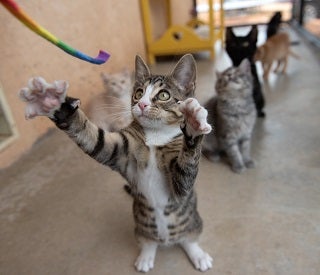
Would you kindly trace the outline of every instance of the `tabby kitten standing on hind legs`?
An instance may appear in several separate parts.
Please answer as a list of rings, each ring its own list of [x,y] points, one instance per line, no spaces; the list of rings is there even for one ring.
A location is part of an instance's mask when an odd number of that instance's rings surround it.
[[[221,73],[217,73],[216,91],[217,95],[209,100],[204,106],[208,111],[208,121],[215,130],[205,137],[203,145],[203,153],[210,161],[218,161],[222,153],[225,153],[233,171],[237,173],[243,172],[246,168],[250,168],[254,167],[254,162],[250,156],[251,138],[252,133],[256,118],[256,111],[252,95],[252,78],[250,70],[250,62],[245,58],[238,67],[230,67]]]
[[[202,230],[202,221],[197,210],[197,201],[194,185],[198,170],[199,160],[201,156],[201,143],[204,134],[208,134],[211,130],[211,126],[206,122],[207,112],[194,97],[196,74],[196,64],[191,54],[182,57],[169,76],[151,74],[147,66],[141,58],[137,55],[135,66],[135,82],[131,102],[133,121],[129,126],[117,132],[106,132],[89,121],[85,114],[79,108],[79,100],[66,96],[67,83],[63,81],[56,81],[52,84],[47,84],[43,78],[37,78],[31,79],[27,88],[23,88],[20,92],[21,99],[27,102],[26,117],[30,118],[40,115],[48,116],[62,130],[87,154],[99,162],[119,172],[127,181],[130,186],[133,199],[133,211],[135,223],[135,235],[141,247],[141,251],[135,263],[138,271],[146,272],[153,268],[156,252],[158,245],[169,245],[180,244],[196,268],[202,271],[206,271],[212,267],[212,258],[199,247],[198,238]]]
[[[249,59],[251,67],[251,71],[253,78],[253,88],[252,94],[256,108],[258,117],[264,117],[265,115],[264,109],[265,101],[261,84],[258,75],[256,65],[253,59],[257,46],[258,30],[256,25],[254,25],[248,34],[244,36],[239,36],[235,35],[231,27],[226,28],[226,50],[229,56],[232,61],[233,66],[239,66],[244,59]]]

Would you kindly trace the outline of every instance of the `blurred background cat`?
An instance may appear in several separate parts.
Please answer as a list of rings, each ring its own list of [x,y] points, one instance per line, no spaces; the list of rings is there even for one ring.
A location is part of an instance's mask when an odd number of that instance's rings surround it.
[[[282,66],[281,73],[285,73],[287,68],[288,56],[291,55],[297,58],[300,58],[290,50],[290,42],[289,35],[284,32],[279,32],[268,39],[264,44],[257,48],[256,52],[254,56],[254,61],[261,61],[263,70],[263,78],[268,80],[269,73],[274,61],[276,61],[277,65],[274,72],[279,73]]]
[[[226,154],[232,169],[235,173],[240,173],[246,169],[254,167],[254,162],[250,155],[251,137],[256,118],[256,111],[252,95],[252,78],[250,66],[250,62],[245,58],[238,67],[232,66],[221,73],[217,73],[216,91],[217,95],[211,98],[204,106],[208,111],[208,122],[213,126],[213,131],[204,138],[202,153],[211,161],[218,161],[222,153]]]
[[[267,25],[267,39],[268,39],[272,36],[278,33],[280,26],[282,22],[282,13],[278,11],[279,12],[275,12],[273,16],[270,19]]]
[[[256,65],[253,59],[257,46],[256,47],[257,41],[258,31],[257,26],[252,26],[248,34],[244,36],[239,36],[234,33],[231,27],[226,28],[226,50],[232,62],[233,66],[239,66],[244,59],[248,59],[250,61],[251,73],[253,77],[253,83],[252,90],[253,88],[252,94],[256,108],[258,117],[264,117],[265,115],[264,109],[265,101],[260,81],[258,75]]]
[[[133,81],[132,80],[132,76],[128,70],[124,69],[123,71],[115,73],[102,73],[101,76],[104,86],[104,92],[101,93],[93,97],[89,103],[86,110],[89,118],[98,126],[102,128],[103,130],[112,132],[117,131],[129,125],[132,120],[131,115],[131,97]]]

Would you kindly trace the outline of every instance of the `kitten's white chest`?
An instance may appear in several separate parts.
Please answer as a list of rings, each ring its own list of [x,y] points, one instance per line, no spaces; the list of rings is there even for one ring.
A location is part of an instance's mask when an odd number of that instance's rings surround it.
[[[151,146],[161,146],[166,144],[170,142],[173,138],[173,137],[178,135],[181,131],[180,127],[178,127],[174,125],[161,125],[161,130],[157,129],[151,129],[145,130],[146,138],[146,145]]]
[[[157,164],[154,147],[152,146],[150,149],[150,156],[147,168],[143,170],[138,172],[138,192],[142,193],[147,200],[150,206],[154,208],[157,227],[158,233],[160,237],[166,239],[168,236],[168,229],[167,227],[168,223],[164,215],[164,209],[168,202],[169,195],[169,191],[164,177],[160,170],[158,169]]]
[[[138,190],[145,196],[149,203],[153,207],[163,207],[167,204],[168,200],[168,188],[165,181],[164,177],[158,167],[156,159],[154,147],[150,147],[150,155],[147,167],[143,170],[138,172]]]

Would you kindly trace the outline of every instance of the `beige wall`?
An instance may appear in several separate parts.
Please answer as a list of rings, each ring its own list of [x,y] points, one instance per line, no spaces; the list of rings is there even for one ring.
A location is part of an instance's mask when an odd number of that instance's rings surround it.
[[[110,53],[111,57],[107,63],[99,66],[79,60],[65,53],[55,46],[29,30],[0,5],[0,80],[8,103],[19,133],[19,138],[10,145],[0,152],[0,167],[4,167],[10,164],[30,148],[37,138],[54,125],[46,118],[37,118],[28,122],[24,118],[24,104],[17,98],[17,93],[21,87],[25,86],[30,77],[41,75],[49,81],[60,79],[68,80],[70,85],[69,94],[73,96],[81,98],[82,102],[86,103],[91,94],[100,92],[102,88],[100,77],[100,72],[105,71],[110,72],[119,70],[125,67],[134,70],[134,57],[137,53],[145,57],[144,37],[140,14],[139,0],[72,0],[68,1],[60,0],[51,1],[43,0],[19,0],[19,5],[36,21],[67,44],[91,56],[97,56],[99,49],[103,49]]]
[[[51,1],[43,0],[21,0],[17,2],[25,12],[41,25],[64,42],[80,51],[92,56],[97,56],[99,49],[105,50],[111,54],[109,61],[102,65],[95,65],[77,59],[65,53],[55,46],[29,30],[1,6],[0,11],[0,82],[3,88],[4,94],[11,110],[16,127],[20,137],[0,152],[0,168],[10,165],[32,146],[33,143],[53,125],[48,119],[41,117],[28,122],[24,118],[24,104],[18,99],[17,94],[20,88],[25,86],[29,78],[33,76],[42,76],[49,81],[60,79],[68,80],[70,86],[68,94],[81,99],[84,106],[91,95],[101,92],[102,88],[100,77],[100,71],[113,72],[125,68],[134,69],[134,55],[139,54],[145,57],[144,33],[140,12],[140,0],[72,0],[68,1],[60,0]],[[153,33],[158,37],[164,33],[166,26],[164,0],[150,0],[152,17]],[[174,24],[185,24],[190,18],[191,0],[187,5],[180,0],[172,0],[171,3],[173,12],[172,17]]]
[[[166,0],[149,0],[150,5],[150,9],[152,29],[153,37],[156,39],[160,38],[164,33],[167,27],[166,17],[167,19],[166,10]],[[174,0],[170,0],[171,9],[172,15],[171,13],[172,24],[174,25],[179,24],[183,25],[187,23],[191,18],[190,12],[192,7],[192,1]]]

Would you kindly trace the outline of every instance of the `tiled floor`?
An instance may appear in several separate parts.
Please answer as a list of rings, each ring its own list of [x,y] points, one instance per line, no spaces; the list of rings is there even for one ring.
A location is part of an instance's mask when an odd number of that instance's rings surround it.
[[[318,275],[320,270],[320,74],[320,64],[304,41],[291,32],[292,39],[302,41],[292,49],[301,56],[300,60],[290,59],[287,75],[271,75],[269,83],[264,83],[267,118],[258,120],[255,128],[252,153],[257,163],[257,167],[240,175],[234,173],[223,163],[213,164],[202,158],[196,187],[199,201],[199,210],[204,222],[204,230],[199,243],[214,257],[214,267],[206,274],[230,275]],[[124,181],[119,175],[89,159],[61,132],[53,130],[36,144],[30,153],[9,168],[0,172],[0,275],[50,275],[79,274],[83,275],[122,274],[135,274],[134,263],[138,250],[133,233],[133,220],[131,212],[131,199],[123,190]],[[159,248],[156,258],[155,267],[150,273],[159,275],[198,274],[179,247]],[[198,96],[201,102],[212,95],[215,80],[214,71],[223,69],[230,65],[227,55],[218,46],[216,62],[212,62],[205,58],[198,57]],[[160,63],[152,69],[158,72],[166,72],[172,68],[172,63]]]

